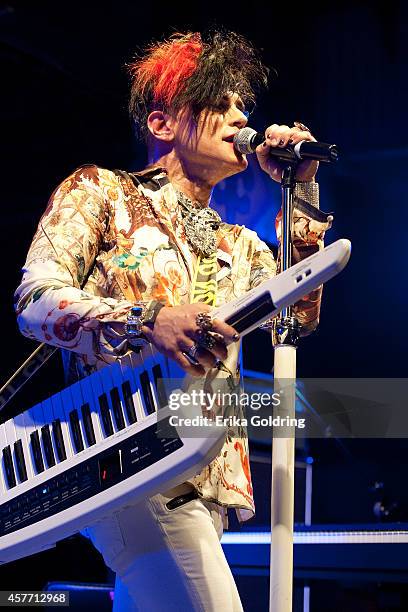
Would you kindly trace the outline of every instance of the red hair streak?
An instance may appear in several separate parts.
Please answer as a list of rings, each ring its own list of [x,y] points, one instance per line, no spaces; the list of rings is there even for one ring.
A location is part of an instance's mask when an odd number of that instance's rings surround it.
[[[130,68],[134,79],[139,83],[140,90],[144,92],[149,83],[153,83],[153,96],[154,102],[160,101],[169,106],[175,97],[183,88],[183,84],[196,70],[203,47],[200,34],[194,33],[173,39],[179,35],[175,35],[172,40],[150,47],[148,58],[135,62]]]

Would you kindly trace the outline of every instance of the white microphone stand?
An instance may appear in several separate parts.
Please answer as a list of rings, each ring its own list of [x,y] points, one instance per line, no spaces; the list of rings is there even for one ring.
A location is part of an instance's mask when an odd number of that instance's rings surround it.
[[[274,427],[272,437],[271,523],[270,585],[270,612],[292,612],[293,558],[294,475],[295,453],[295,426],[289,425],[284,427]],[[274,417],[281,416],[286,423],[286,417],[293,419],[295,414],[296,352],[300,327],[299,323],[292,313],[292,306],[282,310],[280,319],[274,323],[274,392],[280,394],[280,404],[274,412]],[[282,224],[281,247],[281,272],[292,266],[292,226],[296,163],[288,163],[282,173]]]

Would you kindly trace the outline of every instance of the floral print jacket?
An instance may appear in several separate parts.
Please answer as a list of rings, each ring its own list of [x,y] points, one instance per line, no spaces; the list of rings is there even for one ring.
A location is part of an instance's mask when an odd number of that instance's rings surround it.
[[[129,310],[136,300],[159,300],[169,306],[189,303],[196,260],[184,234],[178,215],[176,193],[163,168],[155,167],[133,174],[107,170],[93,165],[87,165],[79,168],[63,181],[53,193],[33,239],[23,271],[22,281],[15,294],[15,305],[19,327],[24,336],[62,348],[68,384],[119,359],[115,347],[124,339],[110,324],[125,321]],[[277,264],[267,245],[252,231],[243,226],[222,224],[217,232],[217,305],[230,301],[277,273]],[[228,436],[219,455],[191,481],[200,495],[223,506],[233,506],[241,509],[241,521],[253,515],[254,507],[246,436],[240,431],[240,435]],[[295,198],[293,241],[297,256],[303,259],[323,246],[324,231],[330,227],[331,218],[300,197]],[[317,326],[321,296],[321,287],[296,304],[296,314],[307,333]],[[278,214],[277,232],[279,238],[280,226]]]

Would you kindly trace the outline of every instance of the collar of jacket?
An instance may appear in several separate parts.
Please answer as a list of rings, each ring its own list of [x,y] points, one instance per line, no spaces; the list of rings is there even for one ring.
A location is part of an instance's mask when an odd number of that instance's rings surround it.
[[[140,181],[143,186],[152,191],[157,191],[170,182],[168,178],[166,168],[159,166],[150,166],[141,171],[130,173],[133,175]]]

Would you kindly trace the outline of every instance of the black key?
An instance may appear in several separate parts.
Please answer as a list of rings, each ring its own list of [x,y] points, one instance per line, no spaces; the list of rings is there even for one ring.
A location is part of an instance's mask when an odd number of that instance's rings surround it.
[[[92,420],[89,403],[85,403],[81,408],[85,433],[86,438],[88,446],[94,445],[96,443],[96,439],[94,430]]]
[[[137,421],[137,417],[134,405],[132,396],[131,387],[129,381],[125,381],[122,385],[122,389],[124,400],[125,407],[129,423],[132,424]]]
[[[42,455],[41,448],[38,431],[36,430],[31,433],[30,436],[33,453],[34,461],[36,469],[38,473],[42,472],[45,469]]]
[[[114,431],[108,403],[107,397],[105,393],[104,393],[98,397],[100,407],[103,425],[104,433],[105,431],[105,436],[109,436],[113,434]]]
[[[14,449],[17,468],[18,473],[20,481],[24,481],[28,479],[27,471],[26,466],[23,449],[22,442],[21,440],[17,440],[14,444]]]
[[[42,438],[44,451],[46,460],[48,467],[55,466],[56,462],[52,445],[50,430],[49,425],[44,425],[41,429]]]
[[[147,371],[145,371],[140,374],[140,379],[142,392],[146,408],[147,414],[151,414],[155,412],[155,405],[153,396]]]
[[[80,427],[79,419],[78,414],[76,408],[69,413],[69,414],[74,444],[77,453],[84,449],[84,444]]]
[[[159,405],[162,409],[168,404],[168,400],[167,395],[165,389],[163,376],[160,364],[156,364],[152,369],[155,387]]]
[[[10,489],[16,485],[16,481],[13,463],[12,459],[12,455],[10,446],[8,446],[3,449],[3,458],[5,469],[7,481]]]
[[[54,438],[57,455],[60,462],[66,460],[67,456],[65,447],[60,419],[55,419],[52,423],[52,427]]]
[[[120,395],[118,389],[115,387],[110,390],[110,395],[112,404],[113,412],[118,431],[125,428],[125,423],[121,405]]]

